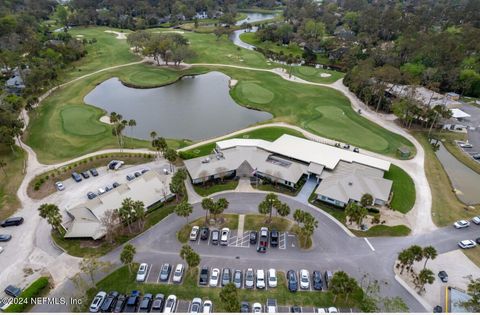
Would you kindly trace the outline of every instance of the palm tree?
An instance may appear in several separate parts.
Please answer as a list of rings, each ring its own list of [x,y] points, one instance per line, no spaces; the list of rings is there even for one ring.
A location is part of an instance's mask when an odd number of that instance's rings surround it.
[[[7,165],[7,164],[4,160],[0,160],[0,167],[2,170],[6,178],[7,177],[9,176],[7,174],[5,168]]]
[[[52,226],[52,228],[60,232],[60,230],[62,219],[58,206],[54,204],[43,204],[37,209],[39,210],[39,214],[42,218],[46,219],[48,223]]]
[[[113,130],[114,134],[117,138],[117,143],[121,146],[119,137],[117,127],[117,125],[120,119],[121,115],[120,115],[115,112],[111,112],[110,115],[110,123],[113,124]]]
[[[134,128],[137,124],[135,119],[130,119],[128,122],[128,126],[130,127],[131,131],[131,136],[133,139],[133,126]]]
[[[433,271],[429,269],[422,269],[419,274],[417,278],[417,284],[416,284],[419,289],[419,293],[423,291],[425,287],[426,284],[431,284],[435,281],[435,277]]]
[[[150,138],[151,136],[152,140],[156,138],[157,136],[157,132],[155,131],[151,131],[150,134]]]
[[[432,246],[428,246],[424,248],[423,249],[423,257],[425,258],[424,269],[426,268],[426,265],[429,259],[434,259],[437,257],[437,253],[436,249]]]
[[[209,198],[204,198],[201,203],[202,208],[206,211],[205,221],[207,224],[208,220],[208,214],[214,206],[214,202],[213,199]]]

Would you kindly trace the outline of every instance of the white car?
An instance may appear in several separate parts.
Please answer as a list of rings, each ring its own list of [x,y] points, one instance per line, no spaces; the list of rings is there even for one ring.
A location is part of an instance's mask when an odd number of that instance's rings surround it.
[[[65,187],[61,181],[57,181],[55,184],[56,189],[59,191],[62,191],[66,188]]]
[[[193,226],[190,234],[190,241],[196,241],[198,239],[199,231],[199,226]]]
[[[93,300],[89,308],[89,310],[91,313],[95,313],[99,312],[100,308],[106,297],[107,293],[103,291],[99,291]]]
[[[480,225],[480,216],[477,216],[472,218],[472,222],[476,224],[476,225]]]
[[[326,308],[317,308],[316,313],[328,313],[328,309]]]
[[[466,249],[473,248],[477,245],[476,244],[473,240],[463,240],[458,243],[458,246],[462,248],[462,249]]]
[[[103,188],[99,188],[98,191],[98,195],[101,195],[105,193],[107,191]]]
[[[300,271],[300,288],[303,289],[308,290],[310,287],[309,273],[308,270],[304,269],[303,269],[301,270]]]
[[[124,165],[124,161],[117,160],[113,160],[107,165],[108,169],[113,170],[117,170],[122,166]]]
[[[4,250],[4,248],[0,246],[0,255]]]
[[[473,148],[473,145],[467,142],[465,143],[460,143],[460,147],[463,148]]]
[[[272,268],[268,270],[268,286],[272,288],[278,287],[277,286],[277,281],[276,270]]]
[[[144,282],[146,279],[146,278],[148,271],[148,264],[144,263],[141,263],[139,267],[136,278],[136,281],[140,282]]]
[[[220,244],[225,246],[228,245],[229,236],[230,232],[230,229],[228,228],[223,228],[221,231],[221,233]]]
[[[212,301],[208,300],[207,300],[203,302],[203,313],[212,313],[213,311],[213,305]]]
[[[253,302],[252,308],[252,312],[255,313],[262,313],[263,309],[262,311],[262,305],[260,303],[256,302],[254,304]]]
[[[258,269],[256,273],[256,285],[257,289],[264,289],[266,285],[265,284],[265,274],[263,269]]]
[[[184,267],[183,264],[177,264],[177,265],[173,274],[173,279],[171,280],[175,283],[180,283],[182,280],[184,271]]]
[[[454,223],[454,227],[458,229],[463,228],[465,228],[469,226],[471,224],[467,221],[465,220],[461,220],[459,221],[458,221]]]
[[[328,309],[328,313],[338,313],[338,309],[335,307],[329,307]]]
[[[189,312],[193,314],[200,313],[202,312],[202,305],[203,303],[201,298],[196,297],[196,298],[193,299],[191,304],[190,306],[190,310]]]
[[[169,295],[166,301],[164,311],[162,312],[167,313],[173,313],[175,310],[177,301],[177,297],[174,295]]]
[[[220,273],[220,270],[217,268],[213,268],[211,272],[211,274],[209,282],[209,286],[212,287],[217,287],[218,285]]]
[[[267,299],[266,308],[267,313],[277,313],[277,301],[274,299]]]

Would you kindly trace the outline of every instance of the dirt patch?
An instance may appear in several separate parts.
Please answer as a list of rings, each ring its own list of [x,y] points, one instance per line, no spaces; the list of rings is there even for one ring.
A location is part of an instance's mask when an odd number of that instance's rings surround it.
[[[56,191],[55,182],[68,179],[74,171],[78,173],[94,168],[107,165],[111,160],[116,159],[124,161],[126,165],[131,165],[142,164],[150,162],[154,159],[154,155],[150,154],[134,153],[136,154],[126,153],[120,153],[116,154],[107,154],[94,156],[62,167],[38,176],[31,181],[28,186],[27,191],[28,196],[33,199],[42,199],[55,192]]]
[[[117,39],[125,39],[127,38],[125,33],[117,32],[115,31],[107,30],[104,32],[109,33],[115,34]]]

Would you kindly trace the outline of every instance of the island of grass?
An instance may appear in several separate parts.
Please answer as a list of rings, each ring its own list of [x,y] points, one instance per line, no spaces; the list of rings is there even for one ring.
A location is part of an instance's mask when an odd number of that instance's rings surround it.
[[[384,178],[392,180],[392,192],[393,196],[390,202],[390,207],[395,210],[400,212],[405,213],[409,212],[415,204],[416,196],[416,192],[414,183],[412,179],[404,170],[397,166],[393,164],[391,164],[389,171],[384,174]]]

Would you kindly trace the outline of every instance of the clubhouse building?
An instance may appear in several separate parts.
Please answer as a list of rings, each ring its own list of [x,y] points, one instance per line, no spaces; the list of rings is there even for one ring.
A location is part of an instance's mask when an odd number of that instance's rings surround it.
[[[372,194],[375,205],[385,205],[389,200],[393,181],[384,178],[384,172],[389,170],[391,164],[384,160],[348,150],[285,134],[273,142],[255,139],[231,139],[217,142],[216,147],[210,155],[183,161],[193,184],[197,184],[216,179],[234,176],[239,177],[257,177],[292,188],[296,188],[298,183],[303,176],[316,179],[318,185],[315,191],[317,199],[338,206],[343,207],[352,201],[358,202],[365,193]]]
[[[151,170],[141,176],[119,186],[118,187],[82,204],[76,206],[66,211],[70,220],[63,224],[67,231],[64,238],[91,238],[95,240],[102,238],[107,233],[102,223],[102,219],[105,215],[106,211],[120,208],[123,202],[126,198],[130,198],[135,201],[143,201],[146,211],[153,206],[165,201],[174,196],[170,191],[169,184],[172,176],[162,175],[155,171]]]

